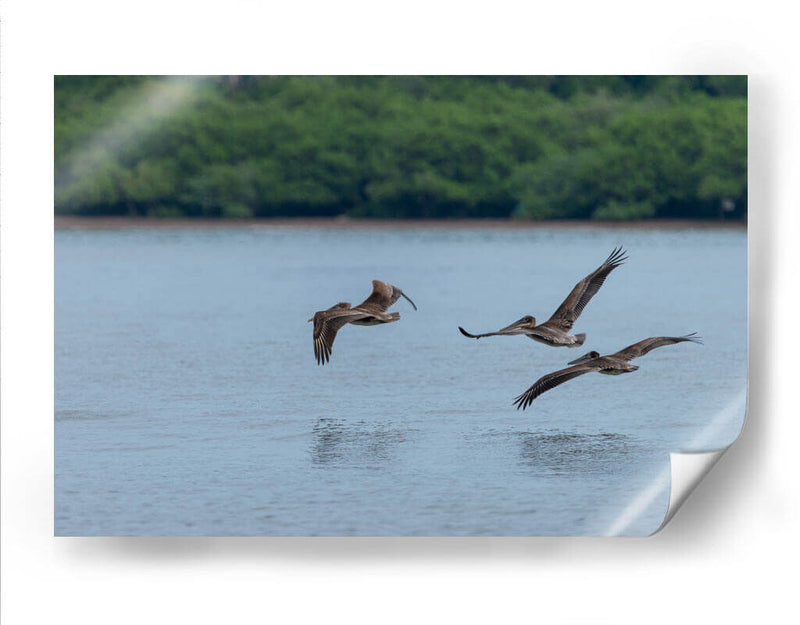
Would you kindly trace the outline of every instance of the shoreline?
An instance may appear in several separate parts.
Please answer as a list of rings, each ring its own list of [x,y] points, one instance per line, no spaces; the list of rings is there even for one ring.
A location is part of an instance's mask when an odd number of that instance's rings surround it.
[[[554,220],[544,221],[526,221],[494,218],[434,219],[358,219],[343,217],[261,218],[233,219],[129,217],[125,216],[90,216],[56,215],[54,221],[54,230],[85,230],[215,228],[289,228],[293,227],[339,229],[464,228],[516,229],[575,229],[579,228],[602,229],[670,229],[674,230],[705,229],[747,230],[747,221],[694,220],[688,219],[662,219],[627,221]]]

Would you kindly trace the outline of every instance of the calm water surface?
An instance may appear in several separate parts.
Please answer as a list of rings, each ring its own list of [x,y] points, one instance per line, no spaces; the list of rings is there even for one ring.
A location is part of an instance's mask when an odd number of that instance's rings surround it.
[[[497,229],[254,227],[186,228],[57,231],[55,241],[55,529],[57,535],[553,535],[606,533],[664,468],[670,451],[714,449],[734,441],[744,421],[742,399],[746,381],[746,232],[733,230]],[[578,280],[596,268],[617,244],[626,247],[631,259],[611,274],[573,329],[589,335],[583,349],[551,348],[521,337],[463,338],[456,326],[475,332],[496,330],[526,314],[547,319]],[[515,410],[511,400],[537,379],[591,349],[609,354],[648,336],[692,333],[702,334],[705,346],[686,343],[657,349],[638,361],[639,372],[617,377],[588,374],[544,394],[525,412]],[[346,326],[337,336],[330,364],[320,368],[314,362],[310,316],[340,301],[360,302],[369,294],[373,277],[401,286],[419,305],[416,313],[403,299],[394,306],[402,321],[377,327]],[[649,534],[661,524],[669,498],[665,490],[619,530],[626,534]]]

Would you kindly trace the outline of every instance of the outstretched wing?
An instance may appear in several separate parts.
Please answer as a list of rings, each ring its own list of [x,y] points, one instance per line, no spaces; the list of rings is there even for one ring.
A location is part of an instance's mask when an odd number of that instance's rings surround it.
[[[479,334],[475,335],[470,333],[466,331],[463,327],[459,326],[458,328],[461,333],[466,337],[478,339],[483,337],[499,335],[507,335],[509,336],[514,335],[525,334],[525,332],[521,330],[517,329],[507,330],[502,330],[494,332]]]
[[[623,359],[627,361],[640,357],[657,348],[663,346],[688,341],[702,344],[702,339],[696,335],[696,332],[691,334],[679,337],[654,337],[648,338],[627,347],[611,356]]]
[[[343,309],[339,310],[333,309],[317,312],[314,316],[313,338],[314,342],[314,352],[318,365],[323,365],[329,361],[333,342],[338,331],[347,323],[370,316],[361,311]]]
[[[597,370],[597,367],[587,363],[577,365],[545,375],[538,380],[522,394],[515,398],[514,403],[518,409],[526,409],[533,401],[537,397],[547,391],[563,383],[588,372]]]
[[[569,330],[593,296],[597,293],[609,274],[626,260],[625,252],[621,247],[615,249],[601,266],[578,283],[573,289],[569,295],[546,323],[553,325],[557,324],[562,329]]]

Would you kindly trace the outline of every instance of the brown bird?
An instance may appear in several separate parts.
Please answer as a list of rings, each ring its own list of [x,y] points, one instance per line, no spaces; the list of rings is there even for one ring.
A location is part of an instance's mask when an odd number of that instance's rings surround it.
[[[460,332],[467,337],[478,339],[482,337],[500,335],[524,335],[538,342],[553,346],[577,347],[583,344],[586,337],[585,333],[574,335],[569,333],[581,313],[590,300],[598,291],[611,271],[623,263],[627,258],[622,248],[616,248],[601,266],[578,283],[550,319],[538,326],[533,316],[527,315],[508,326],[495,332],[474,335],[459,326]]]
[[[573,366],[545,375],[538,380],[522,394],[515,399],[514,403],[518,409],[526,409],[537,396],[567,381],[586,373],[594,371],[608,375],[618,375],[635,371],[640,367],[629,364],[630,360],[643,356],[652,350],[659,347],[687,341],[702,344],[702,340],[693,333],[688,335],[679,337],[652,337],[631,345],[616,353],[601,357],[598,352],[592,351],[579,358],[568,363]]]
[[[314,317],[307,321],[314,321],[313,334],[315,355],[318,365],[323,365],[329,361],[336,333],[346,324],[363,325],[367,326],[388,323],[399,320],[400,314],[396,312],[392,313],[386,313],[387,309],[395,303],[401,296],[408,300],[416,311],[417,308],[413,301],[397,287],[378,280],[372,280],[373,290],[371,295],[363,302],[352,309],[350,303],[342,302],[337,304],[326,310],[315,313]]]

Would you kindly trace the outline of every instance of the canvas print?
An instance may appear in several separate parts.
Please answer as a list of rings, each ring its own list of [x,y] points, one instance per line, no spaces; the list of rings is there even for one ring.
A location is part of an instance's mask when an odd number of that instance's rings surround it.
[[[739,76],[55,76],[55,129],[55,535],[62,536],[501,536],[651,535],[662,525],[670,499],[670,453],[720,450],[736,440],[745,419],[747,368],[747,77]]]

